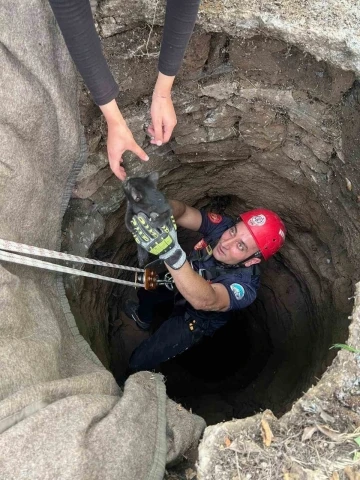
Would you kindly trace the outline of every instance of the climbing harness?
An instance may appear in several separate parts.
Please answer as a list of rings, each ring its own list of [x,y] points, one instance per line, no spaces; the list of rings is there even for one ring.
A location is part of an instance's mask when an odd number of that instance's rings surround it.
[[[252,276],[256,276],[260,275],[260,270],[257,264],[255,264],[250,267],[246,267],[242,264],[232,265],[222,264],[221,262],[217,262],[217,265],[212,266],[205,268],[199,268],[198,272],[201,277],[210,282],[215,278],[221,275],[234,274],[242,273],[249,274],[249,272]],[[217,243],[217,239],[204,246],[204,248],[197,250],[195,250],[189,255],[188,260],[192,268],[194,269],[193,264],[194,261],[201,261],[206,262],[212,255],[213,249]]]
[[[156,281],[158,286],[162,285],[166,287],[168,290],[173,291],[174,289],[174,281],[170,273],[171,272],[168,272],[164,274],[163,278],[157,278],[157,280]]]
[[[112,282],[122,284],[136,288],[143,287],[148,290],[154,289],[163,281],[159,279],[157,274],[153,269],[149,268],[143,269],[94,260],[74,255],[67,254],[63,252],[54,251],[5,240],[0,239],[0,261],[15,263],[34,267],[58,272],[78,275]],[[135,281],[133,282],[86,272],[78,269],[43,261],[26,256],[24,255],[29,255],[38,257],[55,258],[60,260],[119,269],[135,272]],[[21,255],[17,253],[26,254]]]
[[[157,259],[151,262],[145,266],[145,271],[149,270],[152,274],[152,283],[156,285],[152,288],[147,288],[148,290],[156,288],[158,286],[165,286],[168,290],[173,291],[175,287],[174,286],[174,281],[169,271],[164,274],[162,270],[160,274],[155,272],[159,267],[163,267],[164,263],[162,259],[157,258]],[[142,282],[142,274],[139,274],[138,279]],[[162,277],[159,276],[162,275]]]
[[[192,321],[188,323],[188,324],[190,331],[193,331],[195,327],[196,321],[194,318]]]

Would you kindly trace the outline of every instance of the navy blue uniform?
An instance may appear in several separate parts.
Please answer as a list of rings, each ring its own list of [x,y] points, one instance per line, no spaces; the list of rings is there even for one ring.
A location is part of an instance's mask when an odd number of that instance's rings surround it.
[[[180,294],[176,295],[175,307],[171,315],[150,338],[142,342],[133,353],[130,362],[130,368],[134,370],[148,370],[181,353],[200,341],[204,335],[210,336],[229,320],[231,311],[245,308],[255,300],[259,284],[259,277],[254,267],[238,268],[224,265],[216,261],[212,255],[203,256],[204,248],[208,245],[215,244],[224,232],[235,224],[233,220],[227,217],[201,210],[202,222],[199,232],[203,234],[203,239],[195,245],[194,250],[190,257],[193,269],[201,274],[212,272],[216,275],[211,279],[211,283],[221,283],[227,289],[230,299],[230,306],[227,312],[219,312],[195,310]],[[142,321],[150,324],[152,320],[152,313],[155,306],[174,297],[174,293],[164,288],[153,291],[148,291],[141,289],[138,294],[140,303],[138,314]],[[200,256],[195,252],[201,252]]]

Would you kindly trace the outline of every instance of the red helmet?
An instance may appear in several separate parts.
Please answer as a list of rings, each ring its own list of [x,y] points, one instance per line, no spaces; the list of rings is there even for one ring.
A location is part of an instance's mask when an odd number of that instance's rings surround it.
[[[284,244],[286,231],[284,224],[277,214],[270,210],[259,208],[240,214],[240,217],[252,235],[265,261],[266,260],[276,253],[282,246]]]

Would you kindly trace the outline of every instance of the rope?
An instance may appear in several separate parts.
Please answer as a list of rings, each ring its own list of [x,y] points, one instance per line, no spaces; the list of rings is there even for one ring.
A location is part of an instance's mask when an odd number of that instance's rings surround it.
[[[144,272],[144,269],[114,264],[111,263],[88,259],[88,258],[67,254],[63,252],[54,251],[27,245],[10,241],[0,239],[0,250],[5,250],[13,252],[19,252],[27,254],[41,257],[54,258],[60,259],[65,261],[67,260],[80,263],[85,263],[99,266],[103,266],[121,269],[130,271],[139,272]]]
[[[41,257],[56,258],[66,261],[70,261],[114,268],[137,272],[144,272],[144,270],[139,268],[131,267],[93,260],[77,256],[27,245],[0,239],[0,260],[13,263],[21,264],[43,269],[94,278],[135,287],[143,287],[144,284],[117,279],[87,272],[73,268],[67,267],[20,255],[8,252],[18,252]]]

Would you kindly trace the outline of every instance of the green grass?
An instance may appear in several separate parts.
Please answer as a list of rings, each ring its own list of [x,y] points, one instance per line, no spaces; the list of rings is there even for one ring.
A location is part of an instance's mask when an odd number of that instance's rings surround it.
[[[360,354],[360,350],[356,349],[353,347],[349,345],[343,344],[338,344],[338,343],[331,346],[330,349],[335,348],[337,348],[349,351],[356,354]]]

